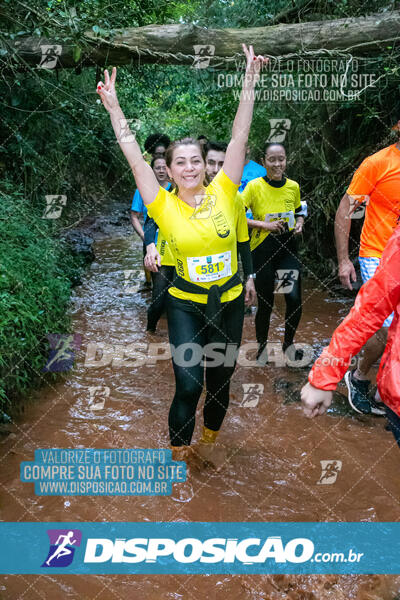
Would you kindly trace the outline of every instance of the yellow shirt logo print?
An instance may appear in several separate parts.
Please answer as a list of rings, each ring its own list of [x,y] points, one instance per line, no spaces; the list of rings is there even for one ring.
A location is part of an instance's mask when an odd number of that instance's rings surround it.
[[[212,220],[213,222],[218,236],[222,238],[226,238],[230,234],[230,230],[229,225],[223,212],[221,211],[216,214],[217,215],[212,216]]]

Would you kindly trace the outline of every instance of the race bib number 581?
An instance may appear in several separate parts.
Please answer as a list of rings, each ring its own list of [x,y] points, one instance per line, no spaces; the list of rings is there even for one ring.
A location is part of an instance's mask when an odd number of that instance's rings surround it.
[[[189,276],[192,282],[210,282],[230,276],[232,274],[231,265],[231,252],[228,251],[223,253],[199,257],[188,257],[187,260]]]

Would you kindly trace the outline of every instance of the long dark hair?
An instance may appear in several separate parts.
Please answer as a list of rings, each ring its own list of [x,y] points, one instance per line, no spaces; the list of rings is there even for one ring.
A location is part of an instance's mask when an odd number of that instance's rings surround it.
[[[165,157],[166,163],[169,168],[171,167],[174,152],[176,148],[182,145],[193,145],[198,147],[201,156],[205,164],[205,155],[203,145],[196,139],[192,137],[186,137],[181,139],[171,142],[167,149],[166,148]],[[178,194],[179,190],[175,182],[173,182],[173,185],[170,191],[172,193]],[[207,185],[206,180],[203,185]]]

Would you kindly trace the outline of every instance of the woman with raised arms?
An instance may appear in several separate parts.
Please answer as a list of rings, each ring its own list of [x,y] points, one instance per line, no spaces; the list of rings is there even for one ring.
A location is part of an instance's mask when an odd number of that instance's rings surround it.
[[[235,198],[241,180],[254,103],[254,90],[262,64],[268,60],[254,54],[253,47],[242,46],[247,62],[241,95],[223,167],[210,184],[206,185],[205,174],[206,167],[201,145],[195,139],[187,138],[173,142],[166,151],[167,170],[174,187],[170,192],[160,186],[150,166],[144,160],[139,146],[129,131],[115,91],[116,69],[110,75],[105,70],[105,83],[99,81],[97,89],[103,104],[109,113],[118,142],[132,170],[137,186],[150,215],[157,223],[174,255],[177,276],[169,292],[167,307],[168,325],[176,387],[169,414],[169,431],[174,460],[188,459],[194,454],[190,445],[194,429],[196,409],[203,387],[204,375],[206,383],[203,432],[199,447],[209,455],[222,424],[229,404],[229,386],[242,336],[244,302],[252,303],[255,298],[253,277],[248,278],[244,289],[238,272],[235,221]]]

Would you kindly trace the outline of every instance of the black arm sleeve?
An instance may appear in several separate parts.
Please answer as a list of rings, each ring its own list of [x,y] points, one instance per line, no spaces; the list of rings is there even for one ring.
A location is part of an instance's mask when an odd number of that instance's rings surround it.
[[[157,230],[157,225],[154,220],[148,216],[147,217],[144,226],[144,242],[146,247],[150,244],[155,242],[155,238]]]
[[[253,264],[251,252],[250,247],[250,240],[243,242],[237,242],[238,253],[240,257],[242,264],[245,279],[254,272],[253,269]]]

